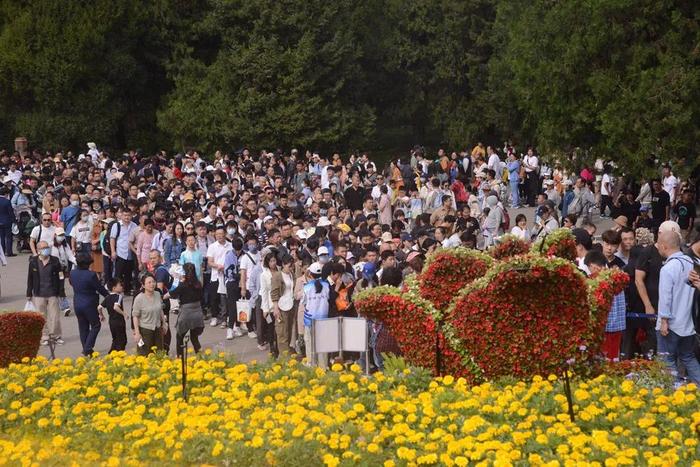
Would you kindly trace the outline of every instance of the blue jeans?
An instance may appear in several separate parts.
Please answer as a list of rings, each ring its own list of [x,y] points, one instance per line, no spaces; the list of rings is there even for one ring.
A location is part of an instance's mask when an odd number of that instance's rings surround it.
[[[511,206],[515,208],[515,207],[519,206],[520,201],[519,198],[519,183],[516,179],[516,181],[511,180],[509,183],[510,183],[511,196]]]
[[[686,368],[688,379],[700,387],[700,364],[695,356],[693,349],[694,345],[695,335],[687,336],[680,336],[669,330],[668,336],[663,337],[659,331],[657,331],[658,352],[661,357],[675,378],[678,376],[678,372],[677,361],[680,360]]]
[[[92,354],[96,339],[101,327],[101,323],[99,317],[96,303],[94,306],[82,304],[75,304],[75,314],[78,320],[79,332],[84,355],[89,356]]]

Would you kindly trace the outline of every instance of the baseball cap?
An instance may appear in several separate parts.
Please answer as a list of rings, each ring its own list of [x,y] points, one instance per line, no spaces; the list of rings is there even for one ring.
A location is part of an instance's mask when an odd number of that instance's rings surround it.
[[[381,236],[381,241],[384,242],[391,242],[393,241],[392,234],[389,232],[384,232]]]
[[[325,227],[331,225],[331,223],[327,216],[321,216],[317,224],[317,227]]]
[[[274,219],[273,217],[268,215],[269,216],[265,216],[263,220],[263,223],[271,221],[275,220]]]
[[[318,256],[324,255],[328,255],[329,253],[328,248],[324,246],[322,246],[318,248],[317,253]]]
[[[320,263],[316,262],[314,262],[309,266],[308,270],[311,274],[316,276],[320,276],[322,271],[322,267]]]
[[[662,223],[659,227],[659,234],[667,232],[674,232],[680,235],[681,234],[681,230],[679,224],[674,221],[669,221],[671,220]]]

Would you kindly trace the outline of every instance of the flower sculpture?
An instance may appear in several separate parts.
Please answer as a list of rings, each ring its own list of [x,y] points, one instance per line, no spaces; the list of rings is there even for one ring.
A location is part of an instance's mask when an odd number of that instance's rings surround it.
[[[438,251],[428,260],[422,272],[406,281],[403,290],[390,287],[381,287],[365,291],[356,297],[356,308],[367,318],[383,321],[398,342],[403,355],[410,363],[432,369],[436,372],[463,376],[474,382],[502,376],[528,377],[538,374],[546,375],[560,370],[567,361],[582,369],[597,359],[609,309],[614,295],[621,292],[627,283],[627,274],[616,270],[608,270],[593,278],[588,278],[571,262],[573,239],[568,230],[559,229],[528,250],[515,240],[507,239],[503,247],[495,247],[487,254],[461,248]]]

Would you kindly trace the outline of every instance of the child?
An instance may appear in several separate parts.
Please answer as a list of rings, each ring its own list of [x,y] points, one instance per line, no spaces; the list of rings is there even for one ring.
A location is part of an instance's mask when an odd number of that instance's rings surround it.
[[[100,306],[102,311],[107,310],[109,317],[109,325],[112,337],[112,344],[109,352],[125,350],[127,341],[126,330],[125,313],[123,309],[123,295],[124,289],[122,281],[115,278],[108,281],[108,287],[111,293],[105,298]]]
[[[605,330],[605,337],[601,349],[605,358],[611,361],[616,361],[619,359],[622,340],[626,326],[626,305],[624,291],[614,296],[611,308],[608,314]],[[603,253],[596,250],[591,250],[585,255],[584,262],[589,269],[592,277],[608,267],[608,262]]]

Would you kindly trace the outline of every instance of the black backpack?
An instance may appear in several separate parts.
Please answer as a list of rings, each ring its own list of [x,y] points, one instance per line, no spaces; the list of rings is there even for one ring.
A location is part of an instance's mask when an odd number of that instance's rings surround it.
[[[114,224],[117,224],[117,228],[116,237],[118,238],[120,234],[121,228],[121,224],[116,220],[109,223],[105,234],[103,238],[101,246],[103,251],[108,255],[111,255],[111,246],[110,241],[111,235],[111,231]]]

